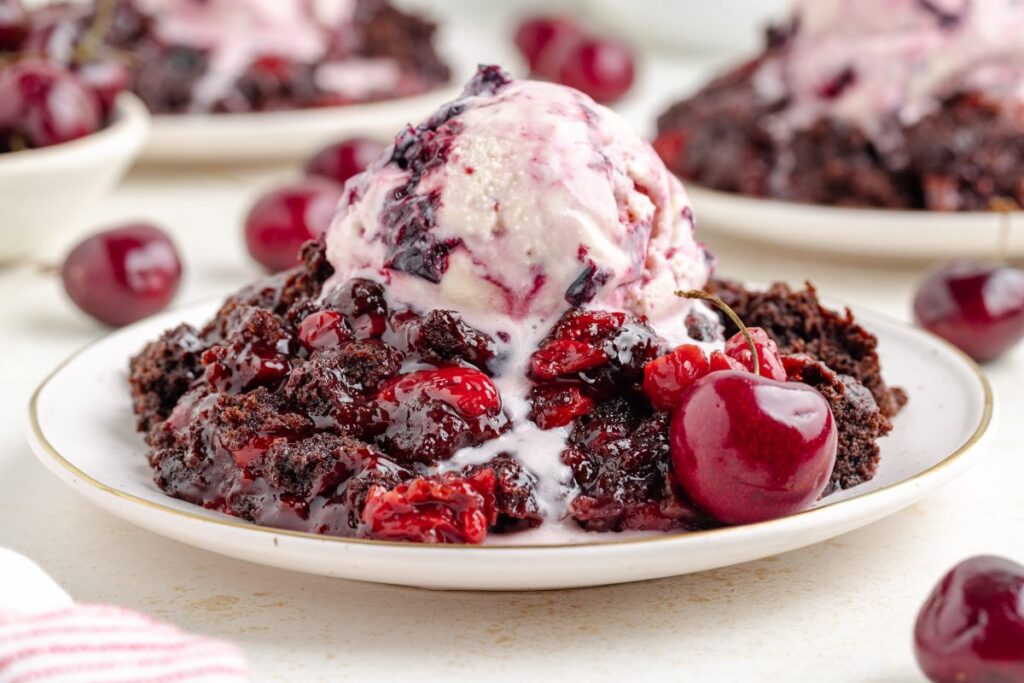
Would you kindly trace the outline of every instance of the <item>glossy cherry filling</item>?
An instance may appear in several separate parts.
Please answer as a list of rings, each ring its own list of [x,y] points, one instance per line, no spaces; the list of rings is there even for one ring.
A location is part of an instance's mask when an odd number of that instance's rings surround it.
[[[487,334],[450,310],[417,311],[389,306],[386,286],[363,278],[335,283],[322,246],[310,245],[303,250],[304,264],[253,286],[230,298],[205,328],[177,327],[146,347],[132,362],[130,381],[140,426],[147,434],[155,480],[168,494],[258,523],[334,535],[423,542],[481,543],[491,534],[516,532],[545,524],[565,524],[583,531],[689,530],[768,519],[806,508],[828,487],[849,485],[831,478],[833,465],[872,444],[854,443],[836,453],[837,428],[868,391],[851,376],[845,381],[818,360],[781,353],[777,340],[764,330],[750,330],[758,358],[756,374],[749,342],[723,338],[716,322],[700,327],[701,342],[670,348],[644,318],[624,312],[570,308],[528,353],[510,347],[509,336]],[[529,434],[543,435],[552,467],[533,470],[539,458]],[[881,432],[863,433],[873,441]]]

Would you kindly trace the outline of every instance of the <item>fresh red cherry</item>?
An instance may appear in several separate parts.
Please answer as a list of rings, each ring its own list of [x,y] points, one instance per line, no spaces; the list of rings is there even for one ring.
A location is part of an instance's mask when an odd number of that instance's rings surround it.
[[[994,360],[1024,338],[1024,271],[1005,265],[958,261],[944,265],[927,276],[920,286],[914,301],[914,313],[918,324],[955,345],[979,362]]]
[[[61,274],[65,290],[79,308],[101,322],[113,326],[126,325],[163,310],[173,298],[179,286],[182,270],[177,250],[167,235],[156,227],[145,224],[132,224],[98,233],[87,238],[76,246],[64,261]]]
[[[319,179],[307,179],[304,183],[284,186],[261,197],[250,211],[245,223],[245,240],[249,252],[255,260],[271,271],[284,270],[299,264],[301,247],[308,241],[319,238],[328,228],[342,194],[342,188],[336,184]]]
[[[116,61],[98,61],[84,64],[77,69],[76,74],[79,80],[94,93],[98,101],[103,119],[108,119],[112,113],[117,97],[128,89],[130,82],[130,72],[124,64]]]
[[[0,0],[0,52],[8,51],[14,52],[20,49],[29,32],[29,19],[20,0]]]
[[[376,140],[361,138],[354,138],[326,147],[315,155],[307,162],[305,170],[307,175],[325,178],[343,184],[350,178],[362,172],[385,151],[386,145]]]
[[[580,42],[568,52],[559,72],[558,81],[563,84],[577,89],[585,93],[598,102],[605,103],[620,99],[633,85],[635,70],[633,54],[629,48],[617,42],[603,39],[589,39]]]
[[[722,371],[709,374],[694,383],[674,412],[670,429],[670,439],[675,475],[679,484],[695,504],[717,519],[728,524],[752,523],[781,517],[805,509],[818,499],[828,482],[835,462],[837,447],[837,430],[829,404],[821,394],[807,385],[773,380],[746,372]]]
[[[918,616],[915,628],[915,653],[920,666],[932,683],[992,683],[1024,680],[1024,566],[1002,558],[991,556],[978,556],[962,562],[945,575],[929,596]]]
[[[70,141],[96,132],[101,126],[100,108],[96,97],[83,86],[73,74],[41,60],[31,59],[0,67],[0,128],[20,138],[23,143],[31,148],[45,147]]]
[[[698,345],[686,344],[678,347],[671,352],[647,363],[644,368],[643,390],[655,409],[661,411],[671,410],[677,406],[686,392],[694,382],[707,374],[711,369],[706,355]]]
[[[582,39],[582,31],[572,18],[539,16],[525,19],[517,28],[514,39],[515,44],[529,66],[531,72],[552,80],[556,79],[561,60],[552,53],[564,51]]]

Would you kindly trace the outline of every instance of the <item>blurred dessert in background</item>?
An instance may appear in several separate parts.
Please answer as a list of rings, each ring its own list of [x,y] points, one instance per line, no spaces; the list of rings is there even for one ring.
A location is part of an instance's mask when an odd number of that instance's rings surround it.
[[[659,119],[656,147],[668,166],[679,175],[709,188],[748,195],[835,205],[956,211],[989,209],[994,199],[1024,203],[1024,41],[1024,5],[1013,0],[796,0],[790,20],[769,30],[764,54],[709,83],[694,96],[671,107]]]
[[[26,29],[16,44],[17,53],[41,56],[56,64],[77,69],[94,62],[112,63],[127,67],[130,86],[155,113],[246,112],[328,106],[402,97],[425,92],[449,81],[450,70],[434,49],[435,24],[397,9],[385,0],[93,0],[86,3],[60,3],[44,6],[28,15]]]

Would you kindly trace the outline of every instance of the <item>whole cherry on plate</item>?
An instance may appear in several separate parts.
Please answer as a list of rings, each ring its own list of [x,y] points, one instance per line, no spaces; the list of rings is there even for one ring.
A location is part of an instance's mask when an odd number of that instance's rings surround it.
[[[979,556],[963,561],[947,573],[933,590],[920,611],[916,622],[914,636],[915,653],[920,667],[933,683],[986,683],[1024,681],[1024,566],[1003,558],[991,556]]]
[[[78,307],[99,321],[112,326],[126,325],[163,310],[171,301],[178,289],[182,272],[181,262],[174,244],[162,230],[149,224],[139,223],[117,227],[89,236],[71,250],[61,267],[61,276],[66,292]]]
[[[0,133],[17,138],[21,145],[31,148],[47,147],[83,137],[99,130],[102,120],[99,103],[95,95],[88,90],[73,73],[39,59],[26,59],[6,65],[0,65]]]
[[[714,370],[692,382],[674,410],[670,427],[670,440],[675,478],[694,504],[726,524],[752,523],[781,517],[803,510],[817,500],[829,482],[837,454],[838,440],[837,427],[828,401],[809,385],[772,379],[761,374],[762,365],[757,344],[735,313],[719,300],[697,291],[686,295],[711,300],[736,321],[749,346],[751,373],[747,368]]]
[[[328,228],[342,195],[342,187],[321,178],[309,178],[304,181],[283,186],[264,195],[254,204],[246,218],[244,232],[247,249],[254,259],[272,272],[284,270],[299,264],[301,247],[308,241],[319,238]]]
[[[996,359],[1024,338],[1024,270],[1004,264],[964,261],[955,261],[943,265],[931,272],[920,285],[913,303],[914,315],[919,325],[954,344],[976,360],[982,362]]]
[[[379,141],[366,138],[354,138],[330,145],[317,153],[307,162],[305,169],[306,175],[325,178],[343,184],[350,178],[362,172],[385,151],[386,145]]]

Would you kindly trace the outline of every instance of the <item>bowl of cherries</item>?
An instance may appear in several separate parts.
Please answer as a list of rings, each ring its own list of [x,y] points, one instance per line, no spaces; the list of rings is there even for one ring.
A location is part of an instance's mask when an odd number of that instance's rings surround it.
[[[116,59],[85,49],[59,62],[42,58],[35,46],[40,39],[19,0],[0,0],[0,231],[0,263],[44,250],[62,233],[73,228],[118,183],[141,150],[149,131],[149,116],[142,103],[125,91],[128,85],[128,72]]]

